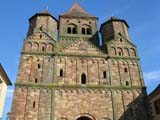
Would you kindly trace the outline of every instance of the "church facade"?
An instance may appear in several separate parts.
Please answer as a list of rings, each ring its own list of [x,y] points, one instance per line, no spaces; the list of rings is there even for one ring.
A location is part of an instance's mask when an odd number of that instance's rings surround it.
[[[19,65],[19,69],[15,86],[14,95],[10,117],[11,120],[149,120],[148,113],[148,109],[146,99],[146,92],[139,58],[136,46],[131,42],[128,31],[129,26],[126,21],[112,16],[109,20],[102,24],[100,30],[98,28],[98,18],[89,14],[76,2],[69,11],[59,16],[59,21],[47,11],[41,12],[36,14],[29,19],[29,28],[27,36],[24,42]],[[99,37],[99,30],[102,39],[102,45],[99,44],[100,39]]]

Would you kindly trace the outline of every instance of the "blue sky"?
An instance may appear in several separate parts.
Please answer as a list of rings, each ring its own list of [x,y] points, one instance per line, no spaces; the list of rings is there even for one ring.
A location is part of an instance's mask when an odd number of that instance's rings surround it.
[[[147,90],[149,94],[160,82],[160,54],[159,56],[160,48],[160,22],[159,24],[160,18],[160,1],[158,0],[150,1],[152,0],[24,0],[26,1],[18,0],[4,0],[0,2],[0,11],[1,15],[0,20],[0,42],[1,40],[0,49],[0,61],[7,73],[12,82],[15,83],[20,55],[24,39],[25,39],[28,28],[28,18],[29,18],[36,13],[45,10],[47,5],[50,13],[57,18],[61,14],[68,10],[72,6],[75,1],[79,2],[82,7],[87,11],[93,15],[99,17],[99,27],[104,22],[110,18],[110,16],[115,16],[119,18],[125,19],[128,23],[130,27],[129,31],[132,42],[137,45],[138,49],[145,81],[147,87],[149,88]],[[13,86],[8,88],[3,116],[5,117],[7,112],[9,112],[11,107],[13,92]]]

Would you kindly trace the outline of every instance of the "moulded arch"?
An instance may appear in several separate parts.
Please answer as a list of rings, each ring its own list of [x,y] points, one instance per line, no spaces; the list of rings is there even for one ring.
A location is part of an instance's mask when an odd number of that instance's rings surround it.
[[[39,44],[36,42],[34,42],[32,48],[33,51],[38,51],[39,47]]]
[[[73,23],[71,23],[67,25],[67,33],[70,34],[76,34],[77,32],[77,25]]]
[[[32,47],[32,43],[31,42],[27,42],[26,44],[25,42],[25,49],[26,51],[30,51]]]
[[[40,46],[40,51],[46,51],[46,44],[45,43],[41,43]]]
[[[78,115],[76,118],[76,120],[95,120],[95,119],[92,115],[83,113],[83,114]]]
[[[47,51],[51,52],[52,50],[53,52],[53,44],[49,43],[48,45],[47,43]]]
[[[131,48],[130,51],[130,56],[136,56],[136,52],[134,48]]]
[[[117,49],[117,53],[119,56],[123,56],[123,53],[122,48],[118,47]]]
[[[130,56],[129,51],[129,49],[127,48],[123,48],[123,55],[126,56]]]
[[[114,56],[116,55],[116,49],[113,47],[111,47],[110,50],[110,54]]]

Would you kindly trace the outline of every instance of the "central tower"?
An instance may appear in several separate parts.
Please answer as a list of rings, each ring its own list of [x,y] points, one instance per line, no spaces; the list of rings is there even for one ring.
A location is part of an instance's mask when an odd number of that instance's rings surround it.
[[[98,29],[97,26],[98,18],[93,16],[88,13],[77,3],[75,3],[72,8],[65,13],[59,16],[59,20],[53,17],[47,10],[36,14],[29,19],[30,24],[28,33],[22,51],[17,79],[15,85],[14,96],[10,118],[12,120],[131,120],[135,119],[140,120],[149,120],[147,112],[148,110],[145,99],[146,97],[146,92],[138,55],[136,46],[131,41],[129,37],[128,30],[129,27],[125,20],[117,19],[116,17],[112,17],[107,21],[101,25],[100,32],[102,36],[102,46],[99,45]],[[58,30],[58,40],[56,36]]]

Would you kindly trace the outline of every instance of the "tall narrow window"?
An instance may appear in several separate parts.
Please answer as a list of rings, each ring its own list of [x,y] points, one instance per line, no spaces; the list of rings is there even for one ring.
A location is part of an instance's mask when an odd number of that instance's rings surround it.
[[[73,34],[76,34],[77,33],[76,28],[77,27],[73,27],[73,32],[72,30]]]
[[[63,69],[60,69],[60,71],[59,76],[62,77],[63,77]]]
[[[42,34],[40,34],[40,40],[42,38]]]
[[[127,80],[126,82],[126,86],[129,86],[129,82]]]
[[[82,34],[85,34],[85,28],[82,28]]]
[[[126,68],[124,68],[124,72],[127,73],[128,71],[128,69]]]
[[[39,82],[38,81],[36,77],[35,79],[35,83]]]
[[[103,74],[103,78],[107,78],[106,71],[104,71]]]
[[[83,73],[81,76],[81,84],[86,84],[86,75]]]
[[[42,51],[45,51],[45,47],[42,47]]]
[[[68,24],[67,27],[67,33],[70,34],[77,34],[77,26],[74,24]]]
[[[33,108],[35,108],[35,100],[33,103]]]
[[[87,28],[87,34],[90,35],[91,33],[91,29],[89,28]]]
[[[119,56],[122,56],[122,54],[123,53],[119,52]]]
[[[39,70],[41,66],[39,65],[41,64],[38,64],[38,68]]]
[[[67,29],[67,33],[71,34],[71,27],[68,27]]]

